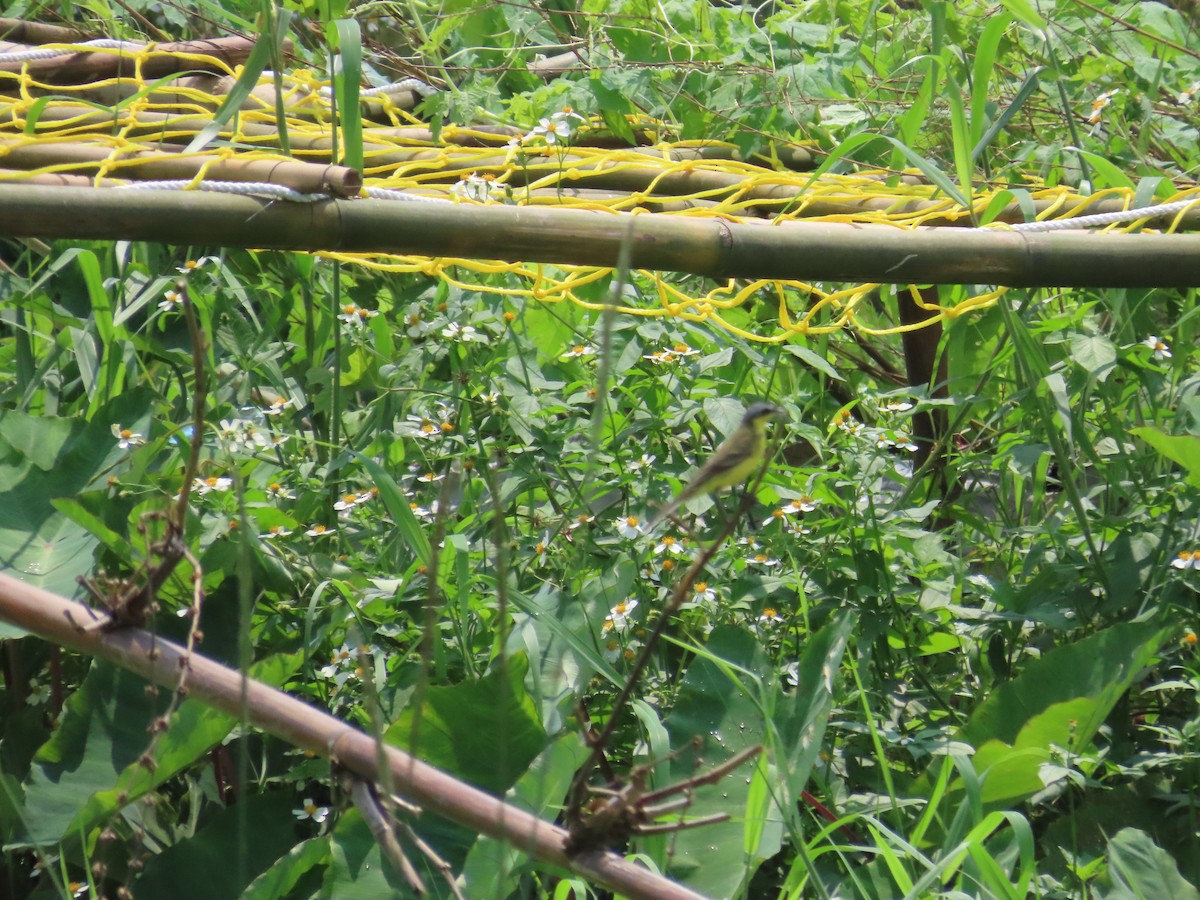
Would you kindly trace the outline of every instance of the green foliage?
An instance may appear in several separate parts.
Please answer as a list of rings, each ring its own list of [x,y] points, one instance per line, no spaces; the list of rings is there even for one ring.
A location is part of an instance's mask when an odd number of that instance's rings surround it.
[[[237,666],[550,821],[561,817],[591,734],[614,720],[606,761],[617,786],[642,775],[653,789],[692,778],[758,744],[765,752],[692,791],[661,822],[723,813],[728,820],[670,834],[614,836],[614,846],[714,897],[1195,897],[1200,877],[1193,810],[1200,746],[1197,593],[1200,589],[1200,324],[1195,291],[1012,291],[994,308],[948,321],[941,345],[946,383],[908,384],[900,339],[848,332],[765,346],[679,320],[613,316],[527,298],[505,273],[485,276],[503,295],[297,255],[63,243],[7,245],[0,289],[0,567],[61,595],[85,598],[78,576],[135,577],[177,492],[193,436],[202,446],[184,537],[192,553],[162,585],[152,626],[167,639],[183,636],[196,581],[203,589],[200,651]],[[823,153],[819,173],[869,166],[913,169],[963,204],[985,183],[1007,186],[979,221],[1013,201],[1030,213],[1040,186],[1129,187],[1143,204],[1168,196],[1198,169],[1197,62],[1185,13],[1153,2],[1109,14],[1078,4],[801,2],[754,7],[679,0],[522,4],[458,1],[431,5],[288,3],[289,13],[201,4],[197,18],[148,2],[132,6],[181,38],[212,35],[198,15],[266,36],[245,72],[267,69],[288,34],[308,66],[335,76],[343,160],[360,161],[359,76],[384,70],[383,49],[419,62],[448,88],[422,105],[434,126],[503,121],[525,130],[570,106],[625,140],[652,124],[664,139],[730,140],[744,156],[804,141]],[[130,675],[6,631],[5,701],[0,727],[0,821],[10,895],[66,896],[90,878],[106,896],[127,885],[139,896],[373,897],[405,890],[328,764],[184,698],[152,745],[147,729],[170,701]],[[739,524],[698,575],[621,710],[615,701],[692,560],[738,509],[739,496],[707,498],[653,537],[638,530],[757,398],[785,406],[778,451]],[[406,819],[478,896],[584,896],[580,880],[454,824],[415,814]],[[205,336],[203,428],[191,432],[197,386],[188,328],[168,291],[183,277]],[[571,39],[581,40],[589,70],[544,82],[527,64]],[[580,289],[587,300],[656,296],[654,282],[634,271]],[[935,416],[947,436],[924,469],[914,462],[921,416]],[[883,287],[858,322],[893,328],[898,290]],[[751,330],[767,304],[727,311],[728,322]],[[412,855],[433,894],[447,893],[431,861]],[[247,73],[217,117],[230,118],[254,80]],[[97,1],[87,16],[117,26],[117,10]]]

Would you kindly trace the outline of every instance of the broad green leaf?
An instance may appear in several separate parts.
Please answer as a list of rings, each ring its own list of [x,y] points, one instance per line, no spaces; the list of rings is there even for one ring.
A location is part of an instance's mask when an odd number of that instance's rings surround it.
[[[1101,896],[1109,900],[1200,900],[1200,891],[1180,874],[1177,862],[1172,856],[1156,844],[1146,832],[1133,828],[1124,828],[1113,837],[1107,848],[1108,876],[1113,886],[1111,890]]]
[[[694,660],[689,666],[674,707],[665,724],[678,755],[671,765],[672,781],[682,781],[750,746],[765,745],[767,737],[761,710],[751,697],[756,679],[774,679],[773,669],[753,635],[739,628],[722,627],[711,632],[706,654]],[[781,816],[775,804],[770,804],[767,820],[755,823],[752,830],[760,836],[755,854],[744,854],[747,824],[740,820],[739,813],[748,807],[755,763],[748,759],[743,766],[729,773],[715,784],[698,789],[684,815],[688,819],[721,812],[734,814],[734,819],[674,834],[670,875],[709,896],[734,896],[749,880],[760,864],[778,850],[782,836]]]
[[[504,669],[498,667],[481,679],[464,681],[453,686],[435,685],[424,690],[422,707],[408,706],[385,733],[387,743],[402,747],[425,761],[492,793],[501,793],[509,788],[544,747],[546,739],[535,705],[523,686],[529,660],[523,653],[507,657]]]
[[[1071,335],[1069,346],[1071,359],[1097,381],[1103,382],[1112,371],[1117,359],[1117,351],[1112,342],[1102,335],[1076,333]]]
[[[1168,435],[1154,428],[1148,427],[1135,427],[1129,432],[1150,444],[1158,453],[1181,466],[1187,473],[1187,483],[1200,488],[1200,437],[1192,435]]]
[[[204,756],[231,731],[238,719],[193,700],[185,701],[174,714],[155,751],[156,768],[151,773],[136,762],[150,743],[146,728],[169,699],[169,691],[161,690],[156,700],[146,694],[146,680],[105,663],[96,663],[67,705],[62,727],[37,751],[26,792],[26,843],[43,844],[63,840],[92,828]],[[300,668],[299,655],[271,657],[253,666],[249,676],[278,687]]]
[[[828,360],[808,347],[795,344],[789,344],[785,346],[786,351],[826,376],[837,381],[845,381],[843,377]]]
[[[1059,647],[1030,663],[1016,679],[1002,684],[976,708],[956,738],[975,747],[974,766],[984,777],[983,798],[986,803],[1013,803],[1043,788],[1038,769],[1049,760],[1053,747],[1083,751],[1134,678],[1154,658],[1170,630],[1154,623],[1118,624],[1074,644]]]
[[[300,804],[292,791],[248,794],[228,808],[218,809],[193,836],[182,838],[162,852],[150,857],[143,874],[134,882],[132,893],[143,900],[206,900],[217,897],[238,898],[250,883],[296,845],[300,827],[291,811]]]
[[[241,896],[241,900],[274,900],[290,895],[299,880],[318,867],[328,865],[331,860],[331,839],[327,836],[310,839],[299,843],[252,882]]]
[[[578,768],[583,765],[590,753],[577,734],[571,732],[563,735],[543,751],[506,795],[507,802],[545,820],[552,821],[558,816]],[[507,842],[481,836],[469,853],[462,874],[468,896],[504,896],[517,887],[514,874],[523,870],[526,855]],[[508,888],[500,889],[507,881]]]

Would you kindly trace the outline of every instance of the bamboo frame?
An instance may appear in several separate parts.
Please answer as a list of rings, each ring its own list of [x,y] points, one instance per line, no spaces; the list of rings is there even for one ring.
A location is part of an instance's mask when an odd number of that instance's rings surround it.
[[[771,170],[748,188],[745,174],[698,169],[670,172],[657,165],[636,166],[625,163],[616,168],[603,160],[568,151],[562,156],[533,157],[526,166],[517,166],[500,147],[516,131],[491,126],[474,129],[446,129],[441,139],[450,148],[432,145],[432,133],[424,127],[368,128],[362,133],[367,164],[373,172],[402,165],[406,176],[428,183],[451,183],[471,173],[501,176],[514,187],[552,175],[563,167],[572,170],[572,187],[641,194],[654,187],[647,200],[703,195],[706,203],[735,193],[751,201],[762,201],[760,212],[767,216],[796,201],[799,190],[794,180],[771,184]],[[74,139],[81,140],[80,128],[94,128],[109,133],[117,123],[130,138],[182,140],[212,124],[208,117],[191,113],[139,112],[133,120],[126,114],[106,113],[66,103],[50,103],[40,113],[37,133],[53,133],[42,126],[70,122]],[[945,202],[916,198],[901,202],[885,197],[812,197],[797,214],[804,218],[885,214],[919,217],[924,225],[971,227],[970,216],[962,209],[946,210]],[[1121,198],[1039,198],[1032,203],[1037,215],[1053,211],[1057,217],[1122,211],[1127,207]],[[315,135],[298,130],[288,133],[291,151],[301,157],[330,162],[334,139],[325,133]],[[242,138],[260,147],[276,149],[281,145],[275,124],[243,120],[239,127]],[[705,159],[712,154],[704,148],[674,148],[642,147],[633,152],[676,161]],[[1180,230],[1200,229],[1200,205],[1181,214],[1147,218],[1146,225],[1163,228],[1176,221]],[[1017,203],[1009,204],[995,216],[998,222],[1012,224],[1023,222],[1025,213]],[[492,156],[455,152],[453,145],[494,147],[499,151]],[[234,130],[226,129],[221,136],[231,139]]]
[[[303,251],[322,250],[615,267],[626,236],[632,231],[632,267],[712,277],[906,284],[996,284],[1014,287],[1200,287],[1200,235],[1113,234],[1072,231],[1025,233],[995,229],[925,228],[909,230],[885,226],[797,221],[774,225],[652,214],[628,215],[558,208],[347,200],[302,204],[189,191],[133,191],[13,184],[0,186],[0,236],[54,239],[140,240],[160,243]]]

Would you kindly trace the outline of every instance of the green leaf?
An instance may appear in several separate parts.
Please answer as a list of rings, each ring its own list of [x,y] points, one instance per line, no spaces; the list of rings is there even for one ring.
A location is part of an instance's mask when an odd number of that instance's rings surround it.
[[[723,625],[712,632],[704,655],[694,660],[689,667],[670,717],[664,723],[678,754],[671,765],[672,781],[683,781],[749,747],[766,744],[767,737],[762,712],[751,696],[756,681],[774,678],[773,669],[754,636],[741,629]],[[669,871],[671,876],[704,892],[706,896],[734,896],[745,886],[763,860],[775,854],[782,842],[782,817],[775,803],[770,804],[765,819],[750,825],[736,818],[673,835],[674,853]],[[749,760],[714,784],[697,790],[685,814],[688,818],[747,809],[750,798],[754,763]],[[759,836],[754,854],[743,853],[747,827]]]
[[[1052,747],[1086,749],[1109,713],[1140,672],[1154,657],[1171,630],[1154,623],[1118,624],[1077,643],[1056,648],[1028,665],[1016,679],[1002,684],[976,709],[956,738],[977,748],[972,764],[984,777],[982,800],[990,804],[1011,804],[1044,788],[1038,769],[1051,759]]]
[[[555,819],[570,788],[576,771],[587,759],[590,752],[576,733],[567,732],[543,751],[507,794],[507,802],[540,818],[551,820]],[[481,836],[470,851],[461,873],[468,897],[507,896],[517,887],[516,878],[523,870],[527,856],[509,842]]]
[[[785,754],[774,762],[785,771],[791,790],[791,798],[794,802],[807,783],[822,741],[833,702],[834,683],[855,619],[852,615],[842,615],[806,641],[804,652],[796,671],[798,684],[795,690],[777,700],[773,718],[778,734],[778,749]]]
[[[1070,358],[1097,381],[1103,382],[1112,371],[1117,359],[1117,352],[1115,346],[1104,335],[1075,333],[1070,336]]]
[[[241,896],[240,900],[275,900],[289,895],[301,878],[317,867],[328,865],[331,860],[331,839],[327,836],[307,840],[298,844],[255,879]]]
[[[432,562],[432,548],[424,529],[414,515],[404,492],[387,471],[374,460],[362,454],[354,453],[355,458],[360,462],[372,477],[375,485],[380,491],[380,497],[394,522],[400,537],[423,566],[430,567]]]
[[[1161,455],[1180,465],[1187,473],[1187,481],[1191,486],[1200,487],[1200,437],[1192,435],[1168,435],[1152,427],[1135,427],[1130,432],[1149,444]]]
[[[144,900],[208,900],[215,897],[238,897],[253,880],[293,847],[296,842],[297,822],[291,810],[299,805],[292,791],[245,795],[232,807],[218,809],[193,836],[182,839],[159,854],[151,856],[142,875],[133,885],[133,895]]]
[[[39,845],[59,841],[88,830],[202,758],[232,730],[238,719],[193,700],[185,701],[173,715],[167,731],[161,736],[155,754],[156,767],[151,772],[136,762],[150,743],[147,727],[169,700],[169,692],[160,690],[157,701],[146,694],[146,680],[105,663],[96,663],[67,705],[62,727],[40,748],[35,758],[26,792],[26,842]],[[277,687],[300,668],[300,655],[273,656],[251,667],[250,676]]]
[[[796,344],[787,344],[784,349],[807,365],[836,381],[841,381],[845,380],[832,364],[823,356],[817,353],[808,347]]]
[[[1001,5],[1011,13],[1013,17],[1032,28],[1041,31],[1047,27],[1047,23],[1028,0],[1001,0]]]
[[[111,432],[111,423],[142,430],[149,423],[146,392],[132,390],[107,407],[90,423],[81,418],[34,417],[18,411],[0,412],[0,496],[0,567],[37,586],[69,598],[80,594],[77,578],[90,572],[96,539],[85,527],[54,506],[56,499],[73,497],[103,484],[104,475],[131,452],[120,449]]]
[[[1107,848],[1108,875],[1113,885],[1113,889],[1103,895],[1106,900],[1200,900],[1200,892],[1180,874],[1177,862],[1171,855],[1156,844],[1146,832],[1133,828],[1124,828],[1113,837]]]
[[[340,164],[361,172],[363,168],[363,132],[360,99],[360,84],[362,77],[362,52],[360,31],[358,21],[351,19],[339,19],[326,25],[326,31],[330,45],[339,49],[334,64],[334,79],[342,139]]]
[[[532,759],[544,749],[546,738],[534,704],[523,686],[529,659],[523,654],[514,654],[506,658],[505,668],[498,667],[480,679],[451,686],[431,686],[425,690],[422,707],[408,706],[385,734],[387,743],[402,747],[420,758],[485,790],[498,794],[508,789],[527,768]]]

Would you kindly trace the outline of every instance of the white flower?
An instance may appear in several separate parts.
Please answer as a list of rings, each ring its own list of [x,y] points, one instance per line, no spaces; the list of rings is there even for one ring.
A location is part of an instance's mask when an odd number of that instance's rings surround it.
[[[632,540],[641,536],[644,532],[644,527],[636,516],[629,515],[616,520],[615,525],[619,534],[626,539]]]
[[[432,420],[420,415],[409,415],[402,426],[404,434],[411,437],[430,439],[436,439],[442,435],[442,428]]]
[[[561,355],[560,359],[583,358],[595,355],[595,349],[589,345],[581,344],[579,345],[574,345],[572,349]]]
[[[194,478],[192,488],[194,492],[201,496],[213,492],[224,492],[229,490],[232,486],[232,479],[228,477],[223,477],[211,476],[207,478]]]
[[[176,271],[183,275],[188,275],[197,270],[210,263],[218,267],[220,264],[218,257],[206,256],[195,260],[188,260],[182,267],[178,267]]]
[[[656,456],[643,453],[639,459],[629,463],[628,467],[631,471],[636,472],[640,471],[645,468],[649,468],[656,460]]]
[[[1172,358],[1172,354],[1168,344],[1157,336],[1152,335],[1145,339],[1142,343],[1153,351],[1155,359],[1161,361]]]
[[[128,449],[139,446],[144,445],[146,441],[142,434],[124,428],[118,424],[113,424],[111,427],[112,435],[118,439],[118,447],[121,449]]]
[[[615,630],[620,631],[625,629],[629,623],[631,614],[638,605],[638,601],[632,598],[628,598],[613,607],[605,621],[602,629],[604,633]]]
[[[656,555],[684,555],[686,552],[684,542],[673,536],[668,536],[663,537],[653,550]]]
[[[670,364],[676,360],[675,354],[669,350],[662,350],[651,354],[643,356],[643,359],[662,365]]]
[[[361,329],[365,328],[368,320],[378,315],[377,311],[362,308],[353,303],[349,303],[342,306],[342,311],[337,318],[353,328]]]
[[[1179,552],[1175,558],[1170,562],[1171,567],[1183,570],[1191,568],[1200,569],[1200,550],[1184,550]]]
[[[464,342],[468,342],[486,343],[488,340],[488,336],[480,332],[471,325],[461,325],[456,322],[450,322],[441,332],[442,336],[448,339]]]
[[[301,808],[292,810],[293,814],[300,820],[309,819],[319,824],[324,822],[328,816],[330,811],[328,807],[317,806],[312,799],[306,797],[303,801]]]
[[[164,295],[164,299],[158,304],[158,308],[164,312],[173,312],[178,306],[182,304],[182,296],[178,291],[172,290],[167,290]]]

